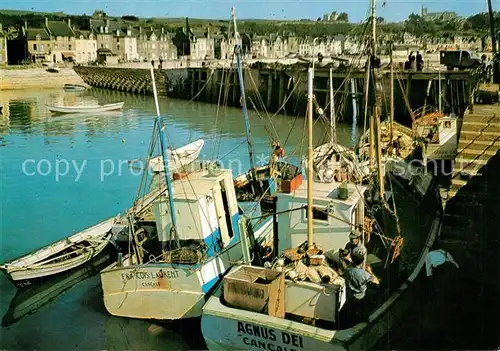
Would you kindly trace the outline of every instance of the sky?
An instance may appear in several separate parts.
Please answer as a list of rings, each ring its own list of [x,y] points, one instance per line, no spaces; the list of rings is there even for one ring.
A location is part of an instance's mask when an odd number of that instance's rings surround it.
[[[299,19],[303,18],[316,19],[326,13],[334,11],[348,13],[350,22],[361,22],[367,17],[369,0],[203,0],[102,0],[98,1],[84,0],[24,0],[18,1],[0,0],[0,9],[31,10],[45,12],[55,12],[60,11],[70,14],[84,14],[91,15],[96,8],[104,10],[107,14],[112,16],[133,15],[140,17],[184,17],[222,19],[230,19],[230,7],[235,7],[237,18],[244,19],[251,18],[274,19]],[[407,18],[412,12],[419,14],[422,5],[427,8],[428,12],[453,11],[462,16],[466,16],[477,13],[487,11],[487,0],[377,0],[377,15],[385,18],[386,21],[401,21]],[[494,10],[500,11],[500,0],[492,0]]]

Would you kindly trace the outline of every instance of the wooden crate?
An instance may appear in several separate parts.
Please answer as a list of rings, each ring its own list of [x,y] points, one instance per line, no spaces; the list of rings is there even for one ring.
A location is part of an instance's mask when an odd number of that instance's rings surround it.
[[[284,193],[291,193],[297,189],[302,183],[302,174],[299,174],[290,180],[282,180],[281,183],[281,191]]]
[[[229,306],[256,312],[263,312],[267,305],[267,315],[283,318],[285,314],[284,287],[284,278],[283,274],[266,268],[247,266],[240,266],[225,277],[223,282],[224,292],[224,299]]]

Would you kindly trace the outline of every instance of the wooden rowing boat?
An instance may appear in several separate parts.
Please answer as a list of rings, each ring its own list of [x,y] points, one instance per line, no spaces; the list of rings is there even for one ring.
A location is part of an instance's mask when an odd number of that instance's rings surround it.
[[[83,91],[87,88],[86,87],[82,85],[70,84],[65,84],[63,88],[65,92],[76,92]]]
[[[58,274],[75,268],[89,261],[103,251],[110,241],[112,234],[111,230],[116,218],[110,218],[71,236],[60,240],[52,244],[7,263],[0,266],[0,270],[2,270],[17,287],[30,285],[40,278]]]
[[[125,102],[119,102],[117,103],[101,105],[77,106],[60,106],[46,105],[46,108],[50,111],[54,113],[98,113],[102,112],[120,110],[123,106]]]

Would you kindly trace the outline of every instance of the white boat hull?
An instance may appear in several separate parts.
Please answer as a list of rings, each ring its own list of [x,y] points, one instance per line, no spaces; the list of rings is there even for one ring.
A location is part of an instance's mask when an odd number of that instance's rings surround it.
[[[77,267],[88,261],[102,252],[109,242],[111,234],[108,233],[112,227],[115,220],[114,218],[110,218],[96,225],[76,234],[58,241],[37,251],[31,253],[1,266],[0,267],[10,278],[17,286],[29,285],[36,279],[61,273]],[[77,253],[76,257],[67,258],[63,255],[60,257],[56,255],[85,241],[93,241],[95,244]]]
[[[206,294],[212,290],[234,263],[240,261],[242,257],[241,243],[239,239],[235,244],[229,246],[216,256],[209,259],[198,267],[174,264],[153,264],[133,265],[120,267],[115,263],[105,269],[101,273],[101,279],[104,295],[104,303],[107,310],[111,315],[124,317],[146,319],[172,320],[199,317],[205,302]],[[262,240],[272,234],[272,223],[270,219],[255,234],[257,240]]]
[[[119,110],[123,108],[124,102],[117,103],[104,105],[86,106],[56,106],[46,105],[46,107],[49,111],[57,113],[97,113],[110,111]]]
[[[185,166],[195,161],[199,156],[204,145],[204,140],[200,139],[191,143],[177,149],[176,149],[169,153],[169,158],[168,162],[169,166],[169,170],[171,173],[181,169]],[[149,165],[154,172],[163,172],[165,168],[164,169],[163,159],[161,156],[157,156],[149,161]]]

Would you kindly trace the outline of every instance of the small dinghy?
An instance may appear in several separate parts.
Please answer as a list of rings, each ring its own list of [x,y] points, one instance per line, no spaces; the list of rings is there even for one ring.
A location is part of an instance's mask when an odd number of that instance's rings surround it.
[[[63,88],[65,92],[77,92],[86,90],[86,87],[82,85],[69,84],[65,84]]]
[[[17,287],[30,285],[40,278],[49,276],[64,272],[82,265],[101,253],[110,241],[112,234],[111,230],[116,218],[111,218],[71,236],[60,240],[52,244],[8,263],[1,265],[0,268]]]
[[[194,161],[198,158],[201,151],[204,145],[204,139],[200,139],[193,142],[183,146],[174,150],[167,149],[168,161],[169,167],[169,171],[172,172],[178,170]],[[162,156],[158,156],[149,160],[149,165],[151,169],[155,172],[161,172],[165,169]]]
[[[77,106],[58,106],[46,105],[46,108],[50,111],[54,113],[97,113],[109,111],[120,110],[123,106],[125,102],[119,102],[117,103],[101,105]]]

